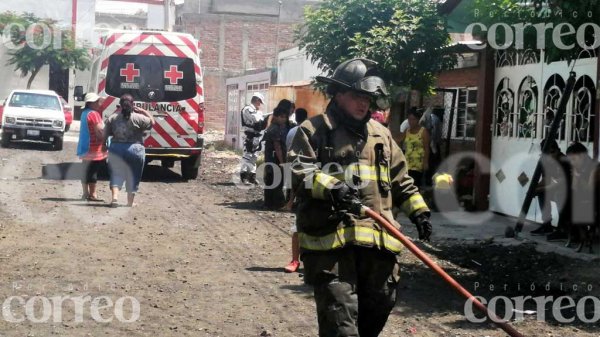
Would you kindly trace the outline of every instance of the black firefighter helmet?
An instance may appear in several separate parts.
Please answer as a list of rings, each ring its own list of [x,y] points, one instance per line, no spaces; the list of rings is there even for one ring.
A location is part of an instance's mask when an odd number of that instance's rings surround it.
[[[367,59],[359,58],[355,58],[346,61],[337,66],[332,76],[330,77],[317,76],[316,81],[342,88],[352,90],[367,94],[374,98],[378,98],[382,96],[387,96],[388,92],[382,78],[376,75],[376,68],[377,62]]]

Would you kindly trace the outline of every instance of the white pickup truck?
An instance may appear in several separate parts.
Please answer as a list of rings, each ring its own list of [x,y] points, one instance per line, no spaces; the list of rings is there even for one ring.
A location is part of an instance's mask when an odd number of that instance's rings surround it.
[[[2,147],[8,147],[11,141],[24,140],[33,140],[49,142],[53,145],[54,149],[58,151],[62,150],[63,146],[63,140],[65,129],[65,115],[60,97],[53,91],[43,90],[13,90],[4,103],[2,118],[2,130],[1,143]]]

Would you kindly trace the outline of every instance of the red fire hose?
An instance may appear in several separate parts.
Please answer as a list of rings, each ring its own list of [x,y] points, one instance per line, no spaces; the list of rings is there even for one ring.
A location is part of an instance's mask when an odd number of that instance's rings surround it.
[[[366,215],[376,221],[386,229],[388,233],[395,237],[417,257],[438,274],[443,280],[449,284],[464,297],[473,302],[475,306],[503,330],[512,337],[525,337],[507,323],[501,320],[483,304],[478,300],[447,273],[437,264],[431,259],[388,221],[380,215],[364,205],[362,209]]]

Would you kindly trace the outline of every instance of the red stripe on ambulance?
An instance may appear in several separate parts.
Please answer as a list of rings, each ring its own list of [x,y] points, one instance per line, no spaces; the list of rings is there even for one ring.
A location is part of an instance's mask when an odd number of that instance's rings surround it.
[[[192,41],[190,41],[187,37],[179,35],[179,39],[187,45],[192,52],[193,54],[197,54],[197,48]]]
[[[157,34],[155,37],[159,40],[168,48],[178,57],[183,58],[187,58],[188,56],[184,53],[176,46],[163,35]]]
[[[175,147],[176,148],[180,147],[179,143],[168,134],[168,132],[163,129],[158,122],[153,125],[154,131],[164,139],[171,147]]]
[[[145,141],[144,144],[145,146],[150,148],[153,147],[161,147],[161,146],[152,136],[148,136]]]
[[[168,115],[164,120],[180,135],[188,135],[188,132],[185,130],[183,128],[172,116]]]
[[[148,56],[152,55],[157,56],[164,56],[164,53],[154,45],[150,45],[150,46],[139,53],[139,55]]]
[[[124,34],[121,33],[113,33],[106,41],[106,42],[105,46],[108,47],[111,45],[119,38]]]
[[[128,53],[132,48],[141,43],[146,39],[153,35],[146,34],[142,34],[135,37],[130,41],[125,44],[122,48],[121,48],[112,54],[117,55],[123,55]]]

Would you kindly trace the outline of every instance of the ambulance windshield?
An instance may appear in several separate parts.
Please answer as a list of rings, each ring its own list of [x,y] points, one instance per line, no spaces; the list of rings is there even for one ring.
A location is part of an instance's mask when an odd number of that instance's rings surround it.
[[[174,102],[193,98],[196,94],[196,78],[193,59],[187,58],[156,56],[124,55],[112,55],[109,59],[106,80],[106,93],[112,96],[119,97],[124,94],[131,94],[136,101],[153,102],[159,101]]]

